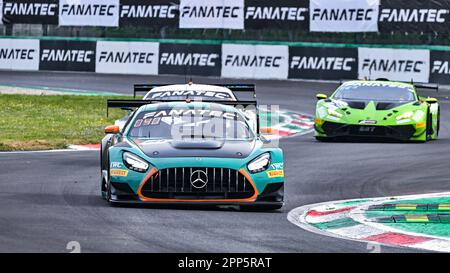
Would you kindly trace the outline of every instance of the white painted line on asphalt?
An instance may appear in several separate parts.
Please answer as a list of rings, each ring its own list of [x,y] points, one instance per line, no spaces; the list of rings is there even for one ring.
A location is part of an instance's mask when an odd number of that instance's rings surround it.
[[[65,149],[56,149],[54,150],[47,150],[29,151],[8,151],[0,152],[0,156],[2,155],[21,154],[42,153],[53,153],[72,152],[80,152],[93,151],[97,151],[95,150],[83,150]]]

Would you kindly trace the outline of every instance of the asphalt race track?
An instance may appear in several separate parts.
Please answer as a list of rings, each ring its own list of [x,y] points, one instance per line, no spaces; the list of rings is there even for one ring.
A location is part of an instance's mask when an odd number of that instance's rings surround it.
[[[68,252],[66,246],[69,241],[79,241],[82,252],[369,252],[366,244],[322,236],[302,230],[287,220],[287,213],[298,206],[333,200],[450,191],[450,104],[448,98],[450,91],[429,91],[421,94],[436,96],[441,102],[441,132],[439,140],[423,144],[379,143],[317,143],[311,134],[285,139],[280,143],[285,152],[286,182],[286,205],[280,212],[242,212],[231,209],[170,207],[111,207],[99,196],[99,153],[90,151],[73,152],[17,153],[0,153],[0,252]],[[171,76],[164,77],[103,75],[79,73],[5,72],[0,72],[0,84],[69,88],[126,93],[131,94],[132,83],[167,83],[184,82],[184,76],[177,77]],[[337,85],[332,83],[220,80],[212,78],[193,78],[194,82],[208,83],[227,82],[256,82],[260,104],[279,104],[282,108],[312,114],[315,106],[315,94],[319,92],[330,94]],[[410,249],[382,247],[382,252],[408,252],[415,251]]]

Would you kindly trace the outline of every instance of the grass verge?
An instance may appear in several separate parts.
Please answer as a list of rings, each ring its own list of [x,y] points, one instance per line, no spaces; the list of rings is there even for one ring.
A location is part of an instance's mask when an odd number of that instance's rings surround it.
[[[4,94],[0,96],[0,151],[14,151],[56,149],[65,148],[70,144],[84,144],[99,143],[104,135],[104,127],[110,124],[113,124],[115,120],[123,116],[125,112],[119,109],[111,109],[108,117],[106,117],[106,102],[108,98],[103,96],[88,96],[66,95],[43,96],[29,95],[14,95]],[[129,97],[113,97],[116,98],[131,98]]]

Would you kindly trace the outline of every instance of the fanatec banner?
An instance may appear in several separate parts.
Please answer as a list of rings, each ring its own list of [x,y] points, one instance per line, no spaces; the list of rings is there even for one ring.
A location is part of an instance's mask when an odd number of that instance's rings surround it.
[[[68,71],[84,71],[95,72],[96,57],[95,54],[96,46],[96,42],[88,41],[55,40],[40,40],[40,57],[39,70]]]
[[[180,0],[180,21],[179,28],[199,28],[203,29],[207,28],[220,29],[244,29],[244,0]]]
[[[190,76],[192,75],[219,76],[221,75],[221,45],[191,44],[183,44],[161,43],[160,47],[159,62],[159,74],[174,74]]]
[[[421,0],[382,0],[381,3],[379,17],[379,28],[380,32],[389,33],[393,31],[400,32],[410,32],[421,33],[419,32],[431,33],[435,32],[440,33],[450,33],[450,0],[429,0],[425,1]]]
[[[179,6],[176,1],[168,0],[120,0],[119,21],[119,25],[123,26],[127,25],[160,27],[168,27],[177,28],[179,23]]]
[[[95,71],[101,73],[137,74],[152,75],[158,75],[158,63],[159,43],[147,42],[118,42],[98,41],[96,48],[96,54]]]
[[[431,51],[430,56],[431,60],[430,77],[430,82],[441,83],[446,84],[450,84],[450,51]]]
[[[0,39],[0,69],[13,70],[80,71],[103,73],[156,75],[173,74],[187,76],[212,76],[228,78],[267,79],[307,79],[328,80],[369,79],[386,78],[390,80],[439,83],[450,84],[450,51],[441,50],[386,48],[358,47],[354,45],[344,46],[315,45],[295,46],[266,44],[208,43],[187,43],[180,41],[161,42],[147,41],[101,41],[62,39],[53,40],[47,39],[6,39]]]
[[[368,78],[366,79],[386,78],[390,80],[424,82],[429,82],[430,56],[430,50],[400,49],[376,48],[358,48],[358,54],[359,62],[358,77],[361,79]]]
[[[119,25],[119,0],[59,0],[59,25],[64,26],[104,26],[115,27]]]
[[[0,25],[4,24],[3,23],[3,0],[0,0]]]
[[[310,32],[378,32],[378,16],[379,0],[310,0]]]
[[[272,1],[250,0],[34,0],[0,0],[0,16],[5,24],[34,24],[72,26],[127,27],[133,26],[163,29],[210,29],[255,30],[269,29],[299,32],[331,32],[342,33],[346,32],[415,33],[446,34],[450,33],[450,0],[286,0]]]
[[[329,80],[352,79],[357,78],[358,66],[358,52],[357,48],[315,47],[289,47],[289,78],[308,79],[317,79],[317,78]]]
[[[31,39],[0,39],[0,69],[13,70],[39,70],[39,40]]]
[[[231,78],[242,78],[265,79],[287,79],[288,75],[288,57],[289,53],[288,46],[280,45],[252,45],[230,44],[222,44],[222,69],[221,73],[222,77]]]
[[[270,2],[257,0],[245,0],[245,7],[244,15],[245,23],[245,29],[267,29],[267,27],[281,29],[292,29],[305,32],[309,31],[309,0],[296,0],[274,1]]]
[[[40,0],[36,1],[24,0],[3,0],[3,10],[2,12],[4,20],[8,23],[10,22],[20,24],[47,24],[58,25],[58,16],[59,12],[58,7],[58,0]]]

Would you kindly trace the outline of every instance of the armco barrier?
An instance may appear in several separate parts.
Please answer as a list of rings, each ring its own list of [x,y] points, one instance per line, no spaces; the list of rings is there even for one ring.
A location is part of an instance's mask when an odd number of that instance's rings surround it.
[[[450,83],[450,47],[442,46],[422,46],[334,44],[275,42],[228,41],[188,40],[161,40],[143,39],[139,40],[43,37],[39,38],[27,37],[0,37],[0,69],[13,70],[82,71],[102,73],[135,74],[155,75],[162,74],[173,74],[191,76],[216,76],[228,78],[269,79],[314,79],[331,80],[365,78],[388,78],[393,80],[442,83],[446,84]]]

